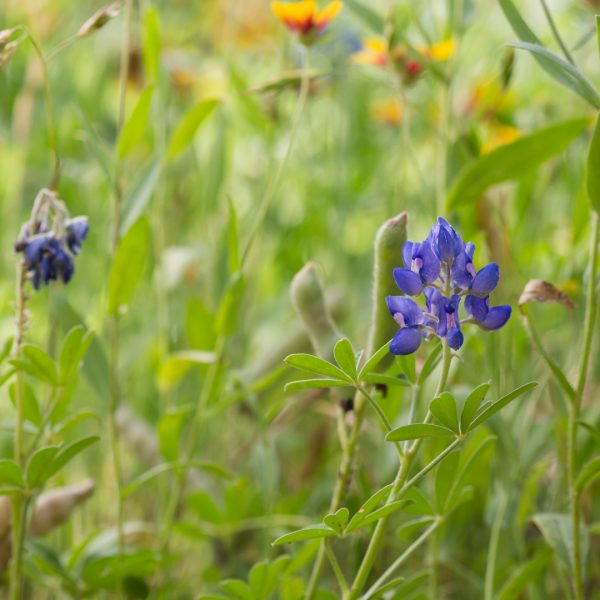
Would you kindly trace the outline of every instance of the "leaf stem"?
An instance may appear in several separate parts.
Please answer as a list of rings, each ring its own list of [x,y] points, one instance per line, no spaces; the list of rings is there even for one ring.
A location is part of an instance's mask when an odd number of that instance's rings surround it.
[[[400,556],[390,566],[369,589],[362,597],[361,600],[367,600],[373,596],[385,583],[402,564],[420,547],[439,526],[442,520],[439,516]]]
[[[356,600],[365,585],[383,541],[388,518],[384,516],[377,524],[374,530],[368,547],[348,595],[348,600]],[[422,443],[423,437],[416,440],[405,454],[401,463],[386,504],[396,501],[409,486],[414,484],[416,476],[407,483],[409,470]],[[444,342],[443,349],[442,367],[436,393],[437,397],[446,387],[449,374],[452,356],[449,346]],[[428,472],[461,442],[463,438],[457,438],[444,452],[417,474],[420,478]],[[431,415],[429,411],[424,422],[431,421]]]
[[[586,383],[598,306],[598,301],[596,289],[596,282],[598,271],[598,247],[600,243],[600,216],[598,212],[591,210],[592,228],[589,255],[589,276],[587,292],[583,334],[583,345],[575,395],[569,406],[569,418],[567,442],[567,451],[568,457],[567,472],[569,491],[571,522],[573,531],[572,564],[574,574],[573,585],[575,600],[583,600],[583,573],[582,564],[580,522],[581,518],[579,496],[576,488],[577,470],[577,424]]]
[[[348,591],[347,583],[340,566],[330,545],[326,539],[324,539],[324,544],[325,552],[338,582],[343,596],[347,595]]]

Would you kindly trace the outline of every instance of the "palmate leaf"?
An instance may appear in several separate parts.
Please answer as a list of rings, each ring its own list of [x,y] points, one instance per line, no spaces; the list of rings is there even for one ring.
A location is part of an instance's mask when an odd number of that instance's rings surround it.
[[[453,396],[449,392],[445,392],[432,400],[429,408],[434,417],[439,421],[441,425],[450,429],[455,433],[459,433],[459,428],[456,402]]]
[[[460,420],[460,429],[462,433],[467,432],[471,423],[485,396],[489,390],[490,382],[486,382],[475,388],[467,397],[464,404]]]
[[[336,531],[323,524],[316,524],[283,535],[276,539],[272,544],[274,546],[301,541],[323,538],[328,537],[332,537],[337,535]]]
[[[428,437],[442,437],[455,435],[453,431],[446,427],[438,425],[421,423],[422,424],[413,424],[399,427],[389,432],[386,437],[386,441],[402,441],[418,439]]]
[[[360,370],[358,375],[358,379],[361,380],[367,375],[371,373],[388,354],[389,352],[389,346],[390,342],[388,341],[380,348],[368,359]]]
[[[353,381],[357,379],[356,358],[352,346],[349,340],[344,337],[335,344],[333,352],[335,360],[339,366],[347,376],[349,378]]]
[[[352,381],[348,375],[338,367],[327,361],[316,356],[309,354],[300,353],[289,355],[283,361],[290,366],[306,371],[314,373],[333,379],[343,381],[347,384],[352,384]]]
[[[341,535],[348,521],[349,517],[349,510],[344,507],[340,508],[334,513],[326,515],[323,519],[323,524],[328,527],[332,529],[339,535]]]

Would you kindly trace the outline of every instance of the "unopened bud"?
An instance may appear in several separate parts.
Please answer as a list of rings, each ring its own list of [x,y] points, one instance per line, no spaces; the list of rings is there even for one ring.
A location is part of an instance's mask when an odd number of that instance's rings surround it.
[[[397,330],[397,326],[394,320],[390,317],[385,300],[387,296],[399,294],[393,276],[393,271],[402,260],[402,250],[407,238],[407,213],[403,212],[382,224],[375,237],[374,248],[373,308],[367,355],[369,356],[393,337]]]
[[[305,327],[316,353],[323,358],[328,358],[336,342],[343,337],[336,327],[329,313],[326,305],[323,287],[317,272],[316,264],[310,261],[296,274],[291,283],[290,291],[293,304]]]
[[[101,28],[112,19],[116,17],[119,13],[121,6],[121,2],[115,2],[99,10],[82,25],[77,33],[77,37],[82,38],[87,36]]]

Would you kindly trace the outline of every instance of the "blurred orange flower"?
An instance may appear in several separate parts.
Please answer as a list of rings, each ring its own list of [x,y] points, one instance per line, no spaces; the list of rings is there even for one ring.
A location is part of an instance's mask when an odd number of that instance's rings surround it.
[[[401,124],[403,119],[403,110],[401,104],[395,99],[375,100],[370,107],[370,113],[373,120],[381,124],[393,126]]]
[[[342,8],[343,4],[341,0],[336,0],[331,2],[319,11],[316,2],[312,0],[303,0],[298,2],[284,2],[278,1],[272,2],[272,8],[274,13],[286,26],[291,31],[299,34],[301,42],[307,45],[315,42],[319,34],[323,32],[330,22],[335,18]]]

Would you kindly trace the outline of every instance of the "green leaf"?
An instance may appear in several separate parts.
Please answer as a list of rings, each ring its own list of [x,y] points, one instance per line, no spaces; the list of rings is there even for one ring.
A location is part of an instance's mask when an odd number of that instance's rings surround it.
[[[588,196],[592,209],[597,212],[600,212],[600,116],[598,114],[587,157],[586,186]]]
[[[59,446],[47,446],[39,449],[33,453],[28,462],[26,469],[26,479],[28,487],[33,490],[38,486],[46,481],[50,477],[49,473],[51,464],[59,450]]]
[[[339,535],[341,535],[348,521],[349,517],[349,510],[343,506],[334,513],[326,515],[323,519],[323,524],[333,530]]]
[[[218,310],[215,321],[215,330],[222,335],[233,335],[237,329],[238,317],[241,304],[241,298],[246,286],[245,279],[239,272],[233,276],[229,280]]]
[[[576,490],[581,493],[585,487],[589,485],[600,476],[600,457],[595,457],[585,464],[577,478],[575,486]]]
[[[92,332],[86,332],[83,326],[79,325],[72,328],[67,334],[63,342],[59,358],[60,381],[63,385],[67,383],[79,366],[93,338]]]
[[[400,377],[394,377],[392,376],[374,373],[371,373],[366,375],[361,379],[367,383],[378,384],[392,386],[398,386],[411,387],[411,383],[407,380]]]
[[[232,275],[238,272],[241,266],[239,246],[239,240],[236,210],[232,200],[228,197],[229,216],[227,234],[228,258],[228,268],[230,275]]]
[[[481,403],[488,392],[490,387],[490,382],[486,382],[478,386],[470,392],[465,401],[461,415],[460,424],[460,428],[461,432],[465,433],[467,432],[472,421],[479,408]]]
[[[218,523],[222,522],[223,518],[217,505],[210,495],[202,491],[198,491],[189,495],[187,499],[188,504],[200,519],[213,523]]]
[[[442,437],[450,435],[453,437],[454,433],[450,428],[432,424],[413,424],[395,428],[387,434],[386,441],[401,441],[417,439],[428,437]]]
[[[456,402],[453,396],[448,392],[443,392],[440,396],[435,398],[431,401],[429,409],[431,412],[442,425],[457,433],[459,432],[458,418],[457,411]]]
[[[182,428],[188,416],[191,412],[191,407],[185,407],[165,414],[161,417],[157,426],[159,446],[162,456],[168,461],[175,461],[179,459],[180,453],[180,441]]]
[[[532,517],[532,522],[538,527],[549,546],[554,549],[559,559],[573,572],[573,565],[572,561],[573,551],[573,529],[570,515],[559,513],[538,513]],[[586,527],[580,527],[581,533],[582,551],[581,555],[582,563],[585,564],[588,545],[588,536]]]
[[[38,427],[41,425],[43,420],[39,405],[33,388],[27,382],[22,382],[22,394],[23,414],[24,418]],[[16,406],[16,383],[12,383],[9,387],[9,395],[13,406]]]
[[[290,355],[285,358],[284,362],[290,366],[303,370],[346,382],[352,384],[352,381],[346,373],[336,366],[325,360],[310,354],[299,353]]]
[[[356,360],[355,355],[351,344],[349,340],[344,337],[335,344],[333,352],[335,360],[341,369],[346,373],[347,377],[353,380],[357,379]]]
[[[49,466],[46,478],[47,479],[56,473],[65,465],[77,455],[100,439],[98,436],[88,436],[68,445],[61,447]]]
[[[550,76],[585,100],[596,109],[600,109],[600,95],[592,83],[573,65],[545,48],[541,44],[526,42],[510,43],[507,46],[525,50],[531,52],[541,66]]]
[[[531,382],[519,387],[478,413],[478,414],[473,420],[469,427],[469,431],[473,429],[491,417],[514,400],[532,389],[539,384],[536,382]]]
[[[147,126],[149,118],[152,100],[155,88],[152,84],[144,90],[138,99],[129,118],[126,122],[120,134],[117,145],[117,156],[122,159],[127,156],[136,145],[142,137]]]
[[[545,549],[538,552],[529,560],[523,564],[516,566],[514,570],[510,571],[511,575],[495,596],[495,600],[517,600],[522,597],[529,583],[540,581],[541,574],[553,555],[552,549]]]
[[[172,136],[168,147],[167,156],[168,159],[173,159],[188,147],[192,142],[195,135],[203,123],[219,104],[219,100],[213,99],[200,101],[184,115]]]
[[[34,345],[26,344],[21,349],[27,365],[24,370],[35,377],[43,381],[52,385],[57,385],[59,382],[57,369],[55,364],[51,357],[42,349]]]
[[[156,82],[158,78],[160,65],[160,39],[159,16],[157,10],[151,7],[147,9],[144,15],[143,55],[145,70],[151,81]]]
[[[133,225],[119,243],[111,268],[108,285],[108,311],[110,315],[117,316],[125,312],[131,300],[142,275],[150,240],[150,227],[147,219],[142,217]]]
[[[21,470],[15,461],[6,459],[0,459],[0,487],[15,487],[21,489],[25,486]]]
[[[390,342],[388,341],[380,348],[368,359],[360,370],[358,375],[358,379],[361,380],[368,374],[372,372],[379,364],[389,353],[389,346]]]
[[[416,368],[415,353],[408,355],[402,355],[396,356],[395,360],[400,369],[409,381],[413,384],[417,382]],[[439,344],[435,347],[442,347]],[[431,351],[435,353],[435,349]]]
[[[335,379],[316,378],[314,379],[300,380],[287,383],[284,388],[285,392],[294,392],[309,389],[321,388],[338,387],[344,387],[348,386],[348,382]]]
[[[345,0],[344,4],[348,7],[351,12],[355,14],[357,18],[364,22],[373,32],[379,35],[384,30],[385,22],[383,18],[379,14],[369,7],[369,3],[361,2],[358,0]]]
[[[159,388],[163,391],[167,391],[180,381],[187,371],[195,365],[204,365],[213,363],[217,360],[216,353],[198,350],[186,350],[173,353],[166,357],[160,364],[157,375],[157,383]]]
[[[418,386],[422,386],[435,368],[439,361],[442,348],[442,343],[438,343],[430,352],[419,374],[417,382]]]
[[[130,228],[142,214],[145,208],[150,200],[160,178],[163,166],[160,160],[157,159],[149,163],[145,168],[141,169],[133,184],[127,194],[123,202],[121,233],[124,236]]]
[[[466,205],[479,198],[492,185],[517,179],[528,174],[553,156],[562,152],[586,129],[588,121],[585,117],[563,121],[519,138],[513,142],[499,147],[469,163],[457,176],[450,190],[447,202],[449,208]]]
[[[308,527],[285,534],[276,539],[272,544],[274,546],[301,541],[335,536],[337,532],[325,525],[319,524],[308,526]]]
[[[386,504],[368,513],[356,513],[351,521],[346,528],[345,533],[349,533],[363,527],[367,526],[384,518],[395,512],[413,504],[413,501],[409,499],[401,499]]]

